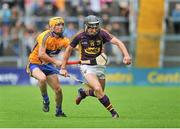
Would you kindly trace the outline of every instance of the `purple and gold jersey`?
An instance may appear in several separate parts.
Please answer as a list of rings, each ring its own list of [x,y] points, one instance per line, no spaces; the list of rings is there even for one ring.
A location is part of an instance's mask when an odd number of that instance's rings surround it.
[[[80,59],[83,60],[88,60],[93,59],[100,55],[102,53],[103,45],[104,44],[107,42],[111,42],[109,41],[111,40],[113,36],[109,34],[106,30],[102,29],[100,29],[99,33],[97,35],[93,36],[87,35],[84,31],[80,31],[72,40],[70,44],[71,46],[71,47],[75,48],[78,44],[79,45],[80,53],[80,57],[81,55]]]
[[[47,54],[51,57],[55,56],[56,55],[60,52],[62,48],[66,48],[69,44],[69,42],[70,42],[68,38],[64,37],[60,38],[55,38],[52,34],[50,30],[46,30],[48,31],[45,31],[38,36],[36,40],[36,43],[29,57],[29,62],[33,64],[42,64],[42,62],[38,56],[39,47],[43,45],[44,45],[44,46],[46,50],[46,54]]]

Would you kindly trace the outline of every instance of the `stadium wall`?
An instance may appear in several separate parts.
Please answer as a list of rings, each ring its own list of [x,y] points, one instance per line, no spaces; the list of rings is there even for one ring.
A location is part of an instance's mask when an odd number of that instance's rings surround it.
[[[108,67],[106,73],[107,85],[110,86],[129,86],[133,85],[142,86],[180,86],[180,68],[154,68],[150,69],[140,68],[128,68]],[[26,73],[25,69],[19,68],[0,68],[0,86],[13,85],[22,85],[20,86],[29,85],[36,85],[37,81]],[[75,81],[71,79],[60,76],[59,76],[61,83],[61,84],[68,85],[78,85],[78,82]],[[70,71],[72,75],[81,80],[83,79],[78,67],[71,67],[67,69]]]

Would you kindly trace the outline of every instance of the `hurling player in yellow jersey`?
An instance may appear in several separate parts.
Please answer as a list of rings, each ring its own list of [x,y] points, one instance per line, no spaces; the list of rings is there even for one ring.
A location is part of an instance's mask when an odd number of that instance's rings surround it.
[[[64,19],[61,17],[54,17],[49,20],[49,29],[41,33],[37,36],[35,45],[30,55],[29,56],[29,62],[27,66],[27,71],[30,75],[38,80],[38,84],[42,95],[43,101],[43,111],[45,112],[49,112],[49,105],[50,103],[47,90],[47,83],[52,88],[55,93],[56,111],[55,116],[60,117],[66,117],[66,116],[62,110],[62,103],[63,97],[62,90],[59,83],[58,76],[54,70],[52,69],[55,67],[60,67],[62,62],[54,57],[56,55],[62,50],[60,49],[66,48],[70,42],[69,39],[63,36],[64,26]]]

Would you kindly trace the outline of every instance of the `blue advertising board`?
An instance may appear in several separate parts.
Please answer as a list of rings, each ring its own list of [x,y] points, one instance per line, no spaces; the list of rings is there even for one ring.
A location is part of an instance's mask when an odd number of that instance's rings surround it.
[[[37,84],[37,80],[31,77],[27,74],[25,69],[21,68],[0,68],[0,85],[33,85]],[[73,76],[81,80],[83,79],[81,75],[80,71],[78,67],[71,67],[67,69],[69,70],[67,71],[70,71],[72,76]],[[61,84],[74,85],[79,84],[79,83],[67,77],[66,78],[62,76],[58,75],[60,76],[58,76],[60,81],[61,81]]]
[[[149,69],[129,68],[109,67],[107,67],[106,72],[106,82],[107,86],[122,86],[126,85],[153,86],[180,86],[180,68],[159,68]],[[25,69],[21,68],[0,68],[0,85],[34,85],[38,82],[26,73]],[[80,72],[79,67],[69,67],[68,70],[70,74],[77,78],[81,80],[83,80],[83,78]],[[79,83],[67,77],[58,76],[61,82],[61,84],[70,85],[74,85],[79,84]]]
[[[143,69],[137,68],[114,68],[111,67],[107,68],[106,79],[107,77],[107,84],[112,85],[139,85],[144,86],[148,85],[153,86],[159,85],[157,86],[169,86],[173,85],[180,86],[180,68],[161,68],[147,69],[141,68]]]
[[[25,70],[26,69],[18,68],[0,68],[0,85],[15,85],[19,84],[21,85],[25,85],[30,83],[29,81],[29,77]]]

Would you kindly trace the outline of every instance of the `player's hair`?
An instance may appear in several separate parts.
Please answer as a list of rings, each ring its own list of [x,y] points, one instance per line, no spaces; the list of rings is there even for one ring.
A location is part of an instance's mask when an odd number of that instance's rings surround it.
[[[87,32],[87,29],[91,27],[97,27],[98,31],[97,30],[96,34],[99,32],[100,28],[100,21],[97,17],[93,15],[88,15],[90,16],[85,17],[84,24],[84,31]]]
[[[49,21],[49,27],[53,27],[59,24],[64,24],[64,18],[60,17],[52,17],[54,18],[50,18]]]
[[[64,27],[64,18],[60,17],[54,17],[49,19],[49,23],[48,23],[50,28],[54,28],[55,26],[59,24],[63,24]],[[64,29],[63,30],[61,33],[57,33],[53,32],[56,34],[60,36],[62,36]]]

